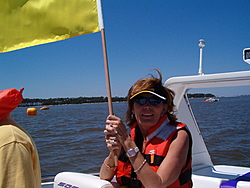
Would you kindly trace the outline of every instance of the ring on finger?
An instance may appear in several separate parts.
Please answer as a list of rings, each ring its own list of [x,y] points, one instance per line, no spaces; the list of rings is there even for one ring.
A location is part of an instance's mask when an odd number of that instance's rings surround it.
[[[113,127],[113,124],[111,123],[108,125],[111,127]],[[116,135],[118,133],[115,129],[114,132]]]
[[[113,145],[115,144],[115,141],[113,140],[109,140],[110,144]]]

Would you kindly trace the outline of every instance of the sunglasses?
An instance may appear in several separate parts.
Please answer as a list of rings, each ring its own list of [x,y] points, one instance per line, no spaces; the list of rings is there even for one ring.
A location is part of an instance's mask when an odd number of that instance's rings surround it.
[[[136,98],[134,99],[133,100],[133,101],[141,105],[142,105],[146,104],[147,100],[150,104],[150,105],[154,105],[152,106],[160,104],[160,103],[164,101],[160,99],[150,98]]]

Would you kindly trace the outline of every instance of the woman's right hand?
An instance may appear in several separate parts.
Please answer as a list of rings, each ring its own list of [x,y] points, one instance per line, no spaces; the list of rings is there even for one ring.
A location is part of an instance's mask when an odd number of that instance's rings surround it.
[[[108,121],[107,119],[106,124],[106,129],[104,130],[104,134],[106,134],[105,138],[106,140],[107,147],[110,151],[112,153],[116,155],[119,155],[120,152],[122,147],[121,143],[119,142],[118,135],[117,131],[116,131],[111,123],[107,123]]]

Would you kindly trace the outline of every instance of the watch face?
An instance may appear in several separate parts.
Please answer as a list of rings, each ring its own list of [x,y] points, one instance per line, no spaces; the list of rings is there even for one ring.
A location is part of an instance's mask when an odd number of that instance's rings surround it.
[[[132,149],[131,149],[127,152],[129,156],[133,156],[131,155],[135,154],[135,151]]]
[[[138,153],[136,152],[140,152],[139,151],[138,147],[130,149],[127,151],[127,156],[130,157],[132,157],[136,155]]]

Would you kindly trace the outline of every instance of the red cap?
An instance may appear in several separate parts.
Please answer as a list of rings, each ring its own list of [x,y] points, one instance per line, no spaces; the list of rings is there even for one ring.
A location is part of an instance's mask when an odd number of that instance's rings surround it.
[[[4,118],[5,117],[19,105],[22,101],[23,100],[22,93],[24,89],[23,87],[20,91],[19,91],[15,89],[8,89],[0,91],[0,119]]]

